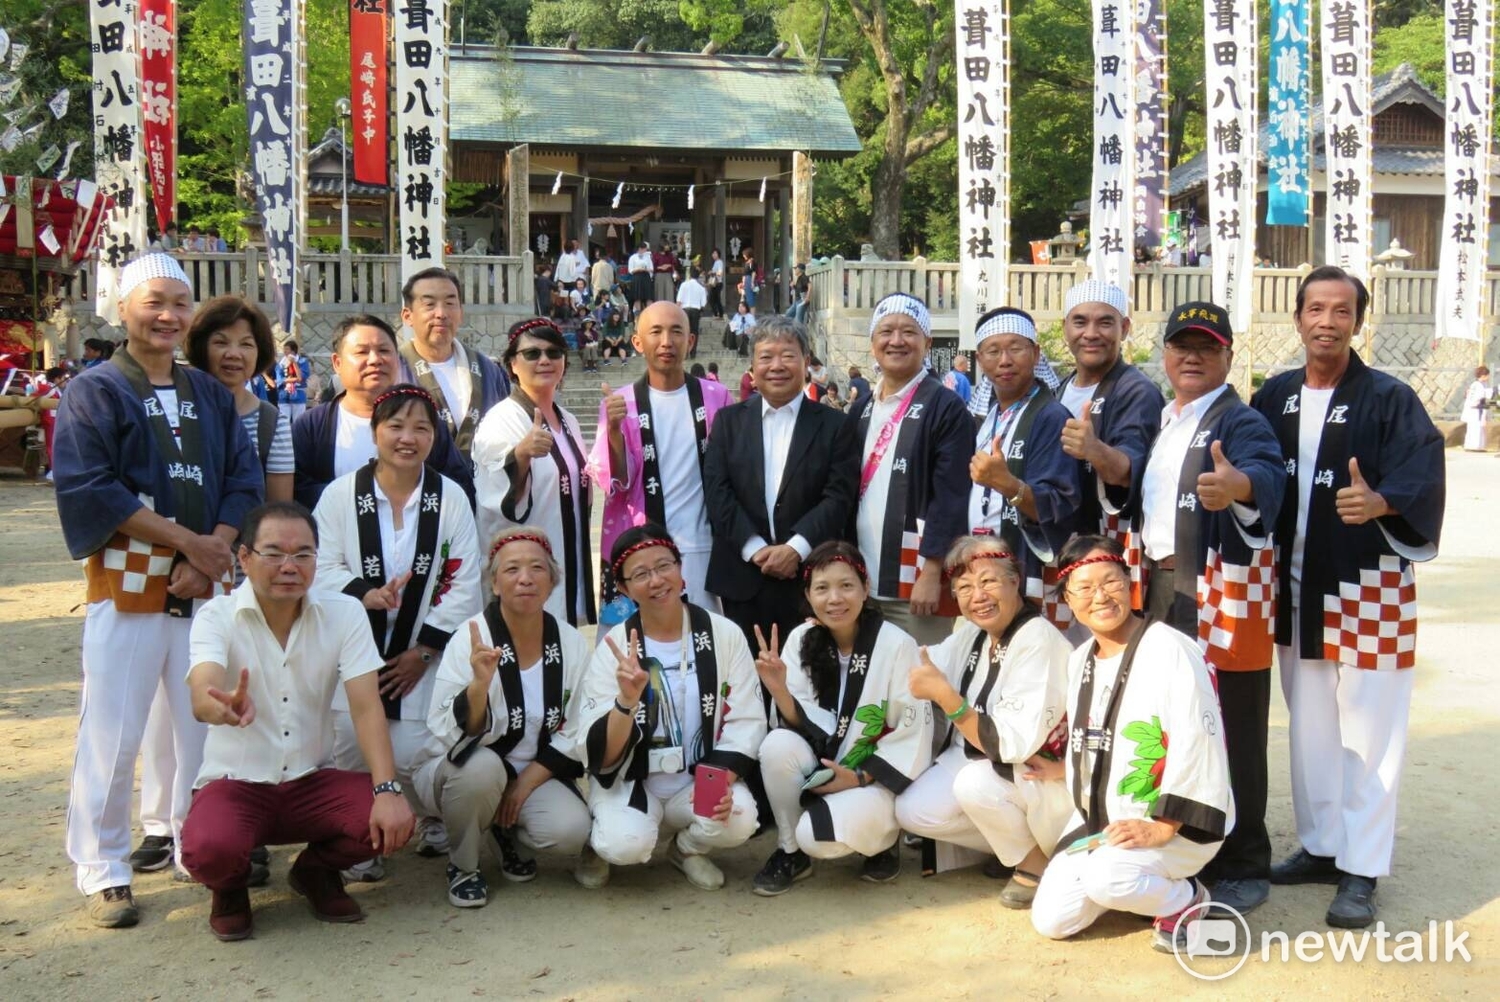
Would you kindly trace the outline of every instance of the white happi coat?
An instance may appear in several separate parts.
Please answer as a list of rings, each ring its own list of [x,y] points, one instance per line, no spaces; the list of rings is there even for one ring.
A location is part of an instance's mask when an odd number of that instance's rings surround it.
[[[1068,706],[1070,711],[1066,782],[1074,800],[1074,814],[1058,849],[1086,833],[1100,831],[1110,821],[1147,818],[1182,822],[1181,828],[1159,851],[1172,877],[1191,876],[1212,859],[1235,821],[1220,707],[1211,672],[1196,642],[1164,623],[1147,624],[1137,648],[1115,720],[1097,756],[1105,772],[1102,794],[1103,818],[1089,817],[1090,783],[1095,753],[1087,749],[1088,729],[1103,722],[1087,720],[1088,707],[1079,708],[1079,695],[1094,642],[1088,641],[1075,650],[1069,662]]]
[[[512,731],[522,731],[526,724],[526,706],[508,706],[500,671],[496,672],[489,683],[486,725],[478,735],[466,735],[455,714],[454,703],[474,679],[470,659],[472,647],[468,621],[478,625],[481,643],[490,647],[495,643],[485,614],[472,617],[454,633],[435,674],[427,719],[429,736],[415,760],[414,781],[419,789],[430,789],[443,759],[461,757],[470,745],[486,747],[496,743]],[[576,750],[578,700],[582,679],[590,661],[590,645],[576,629],[559,620],[557,626],[563,677],[561,719],[543,721],[543,732],[550,732],[549,751],[580,763],[582,754]],[[544,666],[553,653],[543,649]]]
[[[438,538],[434,560],[412,634],[411,643],[425,642],[423,635],[440,647],[472,616],[480,613],[482,570],[474,520],[463,488],[430,468],[425,468],[419,492],[433,476],[442,480]],[[314,513],[319,532],[317,575],[312,586],[317,590],[356,594],[363,581],[355,487],[356,470],[335,480],[324,490]],[[400,718],[404,721],[425,721],[438,666],[432,665],[415,688],[401,700]],[[347,698],[341,687],[334,694],[333,709],[348,712]],[[375,637],[377,649],[383,646],[385,637]],[[393,622],[398,609],[387,614]]]
[[[586,467],[588,456],[577,418],[559,405],[555,408],[574,447],[579,482],[568,481],[573,505],[581,507],[581,537],[574,539],[576,570],[568,559],[567,536],[578,531],[565,525],[566,509],[561,492],[562,480],[568,472],[551,454],[530,461],[526,494],[508,503],[507,498],[514,486],[515,462],[511,455],[516,445],[531,432],[534,420],[514,394],[493,407],[480,422],[472,446],[475,475],[477,525],[482,546],[487,547],[499,531],[523,525],[535,527],[545,534],[566,580],[557,582],[546,603],[545,610],[563,622],[571,621],[582,623],[590,621],[592,585],[585,582],[584,573],[592,573],[592,559],[586,555],[590,521]],[[558,449],[571,448],[556,435]]]

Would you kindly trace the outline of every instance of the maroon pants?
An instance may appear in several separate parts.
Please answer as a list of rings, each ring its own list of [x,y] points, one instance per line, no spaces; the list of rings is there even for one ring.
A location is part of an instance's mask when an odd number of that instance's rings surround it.
[[[369,819],[374,800],[370,774],[327,768],[288,782],[272,785],[219,778],[196,791],[182,830],[182,862],[190,874],[213,891],[244,889],[249,874],[251,849],[259,845],[308,843],[296,864],[342,870],[377,855],[369,837]]]

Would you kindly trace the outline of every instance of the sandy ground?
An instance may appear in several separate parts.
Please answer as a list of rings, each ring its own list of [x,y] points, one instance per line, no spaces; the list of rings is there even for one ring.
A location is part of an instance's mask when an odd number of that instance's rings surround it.
[[[1034,935],[1026,915],[998,907],[998,886],[972,870],[922,880],[909,850],[906,873],[892,886],[863,885],[853,864],[823,864],[814,878],[777,900],[753,897],[748,883],[774,841],[766,836],[721,859],[729,883],[719,894],[695,891],[666,863],[619,871],[602,893],[579,889],[562,861],[543,861],[540,878],[527,885],[504,884],[494,872],[490,907],[461,913],[445,902],[442,862],[404,853],[390,863],[388,881],[355,890],[369,916],[361,926],[318,924],[284,883],[291,850],[277,849],[271,887],[255,891],[256,936],[243,944],[218,944],[206,930],[207,892],[154,873],[136,881],[144,921],[136,930],[97,931],[86,920],[62,843],[77,697],[83,580],[61,545],[50,487],[0,480],[0,617],[10,655],[0,694],[0,999],[403,997],[564,999],[791,998],[1069,998],[1099,996],[1489,998],[1500,984],[1500,869],[1495,865],[1494,748],[1500,740],[1500,702],[1493,687],[1500,642],[1499,538],[1490,529],[1500,466],[1493,458],[1451,451],[1445,554],[1420,572],[1421,652],[1401,806],[1395,875],[1380,881],[1381,917],[1392,934],[1451,919],[1466,939],[1473,963],[1298,962],[1261,961],[1258,948],[1241,970],[1212,986],[1195,981],[1169,957],[1151,952],[1149,927],[1137,918],[1114,914],[1074,941],[1054,944]],[[1319,932],[1332,887],[1280,888],[1250,920],[1254,943],[1264,930]],[[1270,829],[1279,854],[1294,848],[1284,710],[1277,696],[1272,709]],[[1228,961],[1200,961],[1204,973],[1224,973]]]

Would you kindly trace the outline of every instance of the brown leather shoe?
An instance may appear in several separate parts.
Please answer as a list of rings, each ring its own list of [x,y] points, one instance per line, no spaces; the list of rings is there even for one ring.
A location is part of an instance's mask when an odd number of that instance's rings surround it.
[[[253,931],[252,914],[248,891],[243,888],[229,891],[213,891],[209,925],[216,938],[224,942],[239,941],[250,937]]]
[[[333,869],[304,861],[304,857],[300,857],[289,871],[288,880],[290,888],[307,898],[315,916],[321,921],[339,923],[361,922],[364,918],[364,914],[357,903],[345,890],[339,873]]]

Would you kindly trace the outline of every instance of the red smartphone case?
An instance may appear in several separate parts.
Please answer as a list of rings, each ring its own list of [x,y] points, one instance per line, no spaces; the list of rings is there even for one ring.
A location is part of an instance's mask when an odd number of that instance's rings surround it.
[[[701,817],[712,817],[718,805],[729,790],[728,775],[727,771],[721,768],[708,765],[700,765],[695,769],[694,784],[693,809],[695,814]]]

